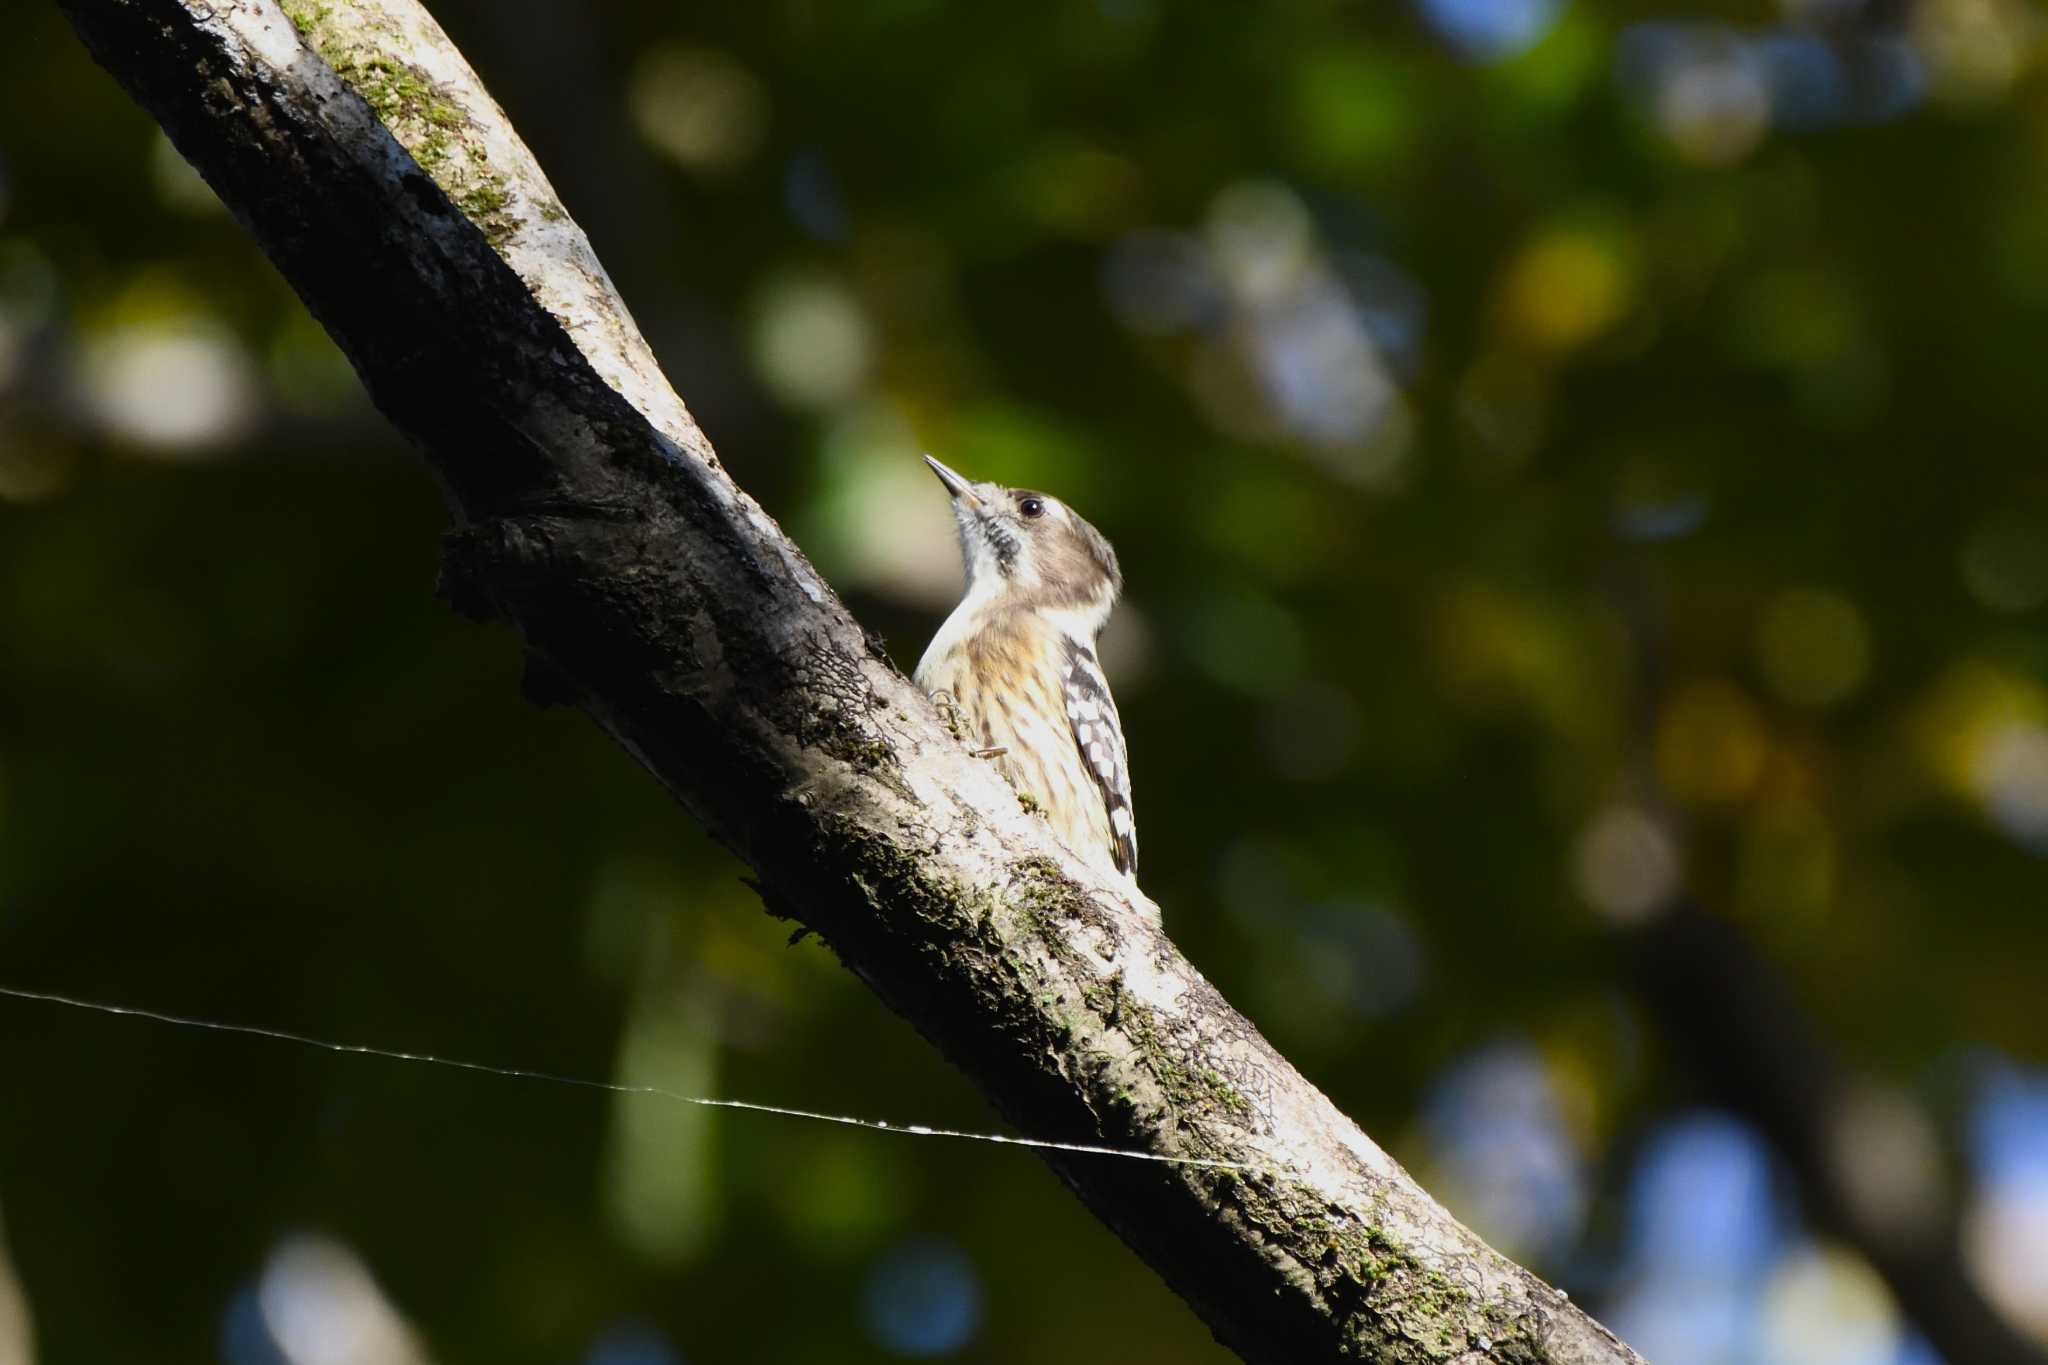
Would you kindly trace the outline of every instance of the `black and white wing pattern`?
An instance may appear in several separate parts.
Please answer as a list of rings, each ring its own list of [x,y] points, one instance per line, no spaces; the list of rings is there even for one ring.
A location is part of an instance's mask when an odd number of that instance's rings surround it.
[[[1066,642],[1067,665],[1063,683],[1063,702],[1079,753],[1101,791],[1107,817],[1111,853],[1118,871],[1135,878],[1137,849],[1126,746],[1117,710],[1092,647],[1070,638]]]

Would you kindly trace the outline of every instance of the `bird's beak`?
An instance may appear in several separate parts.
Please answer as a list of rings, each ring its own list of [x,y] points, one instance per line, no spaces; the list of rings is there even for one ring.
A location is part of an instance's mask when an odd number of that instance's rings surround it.
[[[924,460],[955,500],[963,501],[971,507],[979,507],[980,501],[969,481],[946,465],[926,453]]]

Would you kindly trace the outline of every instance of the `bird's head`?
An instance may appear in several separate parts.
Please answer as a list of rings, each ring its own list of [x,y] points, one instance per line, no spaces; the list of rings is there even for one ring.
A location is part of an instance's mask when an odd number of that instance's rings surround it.
[[[970,595],[985,592],[1016,607],[1078,612],[1099,630],[1121,589],[1121,577],[1114,551],[1103,535],[1059,499],[1035,490],[1008,488],[992,482],[973,482],[927,454],[925,460],[951,496],[960,536]]]

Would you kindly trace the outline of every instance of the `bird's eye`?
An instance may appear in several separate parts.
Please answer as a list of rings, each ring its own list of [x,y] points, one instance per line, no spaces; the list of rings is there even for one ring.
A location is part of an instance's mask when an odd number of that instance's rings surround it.
[[[1045,510],[1045,505],[1042,499],[1035,497],[1025,497],[1018,503],[1020,514],[1027,519],[1034,519],[1042,516]]]

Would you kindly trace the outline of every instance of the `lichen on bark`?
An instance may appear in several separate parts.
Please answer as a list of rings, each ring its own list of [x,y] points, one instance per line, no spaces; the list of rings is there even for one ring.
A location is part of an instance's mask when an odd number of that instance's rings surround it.
[[[305,41],[368,107],[456,208],[482,231],[494,247],[502,248],[519,224],[508,211],[513,196],[507,178],[493,167],[476,122],[449,91],[420,66],[403,56],[404,38],[394,18],[363,5],[312,0],[281,0],[281,7]],[[541,212],[561,212],[559,205],[542,205]]]

